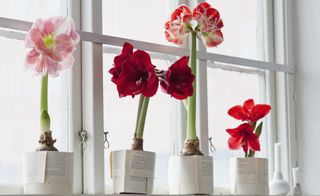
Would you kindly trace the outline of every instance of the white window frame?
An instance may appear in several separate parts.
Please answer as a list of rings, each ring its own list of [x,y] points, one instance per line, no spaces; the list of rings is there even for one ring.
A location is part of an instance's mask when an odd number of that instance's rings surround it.
[[[103,74],[102,67],[103,51],[110,49],[102,48],[103,44],[119,47],[126,41],[130,42],[135,45],[135,48],[166,55],[180,56],[189,55],[189,50],[185,48],[180,48],[111,36],[102,35],[102,0],[89,1],[85,0],[77,1],[69,0],[68,14],[73,17],[80,34],[82,41],[75,54],[76,64],[71,71],[68,81],[70,88],[69,94],[70,112],[70,151],[74,152],[75,159],[74,168],[74,189],[76,194],[86,193],[91,194],[99,194],[104,193],[104,172],[103,143]],[[207,53],[204,46],[199,44],[197,55],[200,64],[204,64],[198,72],[198,87],[197,91],[199,96],[197,104],[198,108],[198,130],[207,130],[199,133],[200,139],[206,141],[208,137],[207,94],[206,69],[211,66],[207,61],[239,65],[245,68],[255,68],[263,70],[267,70],[266,77],[267,102],[271,104],[274,109],[272,114],[268,121],[269,133],[268,132],[270,173],[270,178],[273,171],[273,143],[277,141],[283,143],[283,170],[285,178],[291,180],[291,166],[298,166],[298,152],[295,123],[294,98],[294,76],[295,69],[292,63],[292,36],[290,31],[292,23],[291,19],[292,3],[288,0],[279,1],[269,0],[261,0],[259,6],[263,6],[264,10],[261,16],[264,22],[264,32],[259,32],[264,44],[264,50],[260,53],[266,62],[211,53]],[[0,17],[0,27],[7,30],[0,30],[0,36],[23,40],[32,23],[28,22]],[[184,122],[186,117],[181,104],[175,107],[176,113],[182,118],[178,124],[181,139],[185,139],[181,131],[185,132]],[[80,139],[78,135],[80,130],[86,130],[88,134],[87,148],[82,151],[79,147]],[[208,155],[208,143],[202,141],[201,150]],[[182,0],[178,3],[187,3]]]

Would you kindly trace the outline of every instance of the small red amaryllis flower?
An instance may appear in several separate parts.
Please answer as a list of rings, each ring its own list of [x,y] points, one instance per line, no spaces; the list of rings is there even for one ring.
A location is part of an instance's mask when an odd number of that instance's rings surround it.
[[[124,97],[129,95],[133,97],[137,95],[142,93],[145,97],[151,97],[157,92],[159,80],[154,69],[155,66],[151,63],[150,55],[146,52],[141,50],[137,50],[131,54],[132,45],[128,44],[124,44],[124,48],[122,52],[122,56],[120,55],[114,59],[115,66],[108,71],[113,75],[113,82],[117,85],[117,89],[120,97]]]
[[[266,104],[255,104],[253,99],[249,99],[244,102],[243,106],[239,105],[233,107],[229,109],[228,114],[238,120],[240,120],[250,122],[256,122],[260,119],[267,115],[270,111],[271,110],[271,106]]]
[[[165,33],[166,39],[170,42],[172,42],[179,45],[183,43],[183,40],[187,37],[187,33],[189,33],[191,29],[191,25],[190,22],[192,18],[192,13],[189,7],[185,5],[181,5],[172,13],[170,19],[165,24]]]
[[[189,58],[190,57],[184,56],[177,61],[169,67],[169,69],[165,72],[163,80],[161,80],[160,84],[164,92],[178,99],[182,100],[188,97],[193,95],[193,88],[192,84],[195,78],[195,76],[191,73],[191,69],[188,65]]]
[[[198,27],[200,35],[205,45],[209,47],[214,47],[218,45],[223,42],[223,35],[221,31],[222,26],[223,28],[223,23],[220,17],[220,15],[218,11],[209,4],[206,2],[202,2],[197,5],[197,6],[193,11],[193,17],[198,23]]]
[[[229,148],[233,150],[238,150],[241,146],[246,155],[247,155],[248,151],[248,149],[251,149],[253,151],[260,151],[260,143],[258,137],[254,132],[253,128],[252,127],[249,123],[244,123],[233,129],[228,129],[226,130],[230,135],[231,136],[228,141]]]
[[[126,41],[123,45],[122,53],[114,58],[114,67],[109,70],[109,73],[113,75],[112,76],[111,81],[116,84],[119,76],[121,72],[122,63],[127,60],[132,56],[133,52],[133,45],[127,42]]]

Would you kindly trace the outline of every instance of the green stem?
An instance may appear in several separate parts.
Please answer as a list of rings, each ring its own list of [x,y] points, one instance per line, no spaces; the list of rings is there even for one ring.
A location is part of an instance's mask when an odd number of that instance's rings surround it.
[[[140,95],[144,98],[141,99],[143,99],[141,108],[139,117],[138,124],[136,131],[136,138],[138,138],[142,139],[143,137],[143,135],[145,123],[147,112],[149,102],[149,98],[147,97],[142,96],[144,95]]]
[[[136,124],[135,131],[135,135],[136,135],[138,128],[139,121],[141,112],[142,104],[143,104],[144,96],[141,94],[139,98],[139,102],[137,114]]]
[[[50,131],[50,117],[48,113],[48,74],[46,74],[46,75],[42,77],[41,94],[40,112],[40,120],[41,130],[42,132],[46,132]]]
[[[41,109],[40,111],[44,110],[48,110],[48,74],[46,74],[46,75],[42,77],[41,93]]]
[[[190,98],[189,96],[188,105],[188,114],[187,139],[197,139],[196,130],[196,81],[194,81],[193,84],[193,90],[194,92],[192,96]],[[192,74],[196,76],[196,33],[192,31],[191,46],[190,62],[192,73]]]

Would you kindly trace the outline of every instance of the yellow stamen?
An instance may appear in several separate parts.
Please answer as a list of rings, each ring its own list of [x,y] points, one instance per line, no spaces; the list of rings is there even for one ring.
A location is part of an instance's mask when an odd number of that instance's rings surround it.
[[[43,37],[43,41],[44,45],[47,49],[52,49],[54,47],[55,41],[54,36],[52,34],[48,34],[50,35],[45,35],[47,36]]]

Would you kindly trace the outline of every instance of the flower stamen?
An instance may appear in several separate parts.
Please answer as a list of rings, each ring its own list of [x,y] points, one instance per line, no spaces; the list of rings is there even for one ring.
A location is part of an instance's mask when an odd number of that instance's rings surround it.
[[[43,40],[44,45],[46,48],[47,49],[53,49],[53,48],[55,44],[55,39],[53,35],[51,34],[44,36],[42,40]]]

